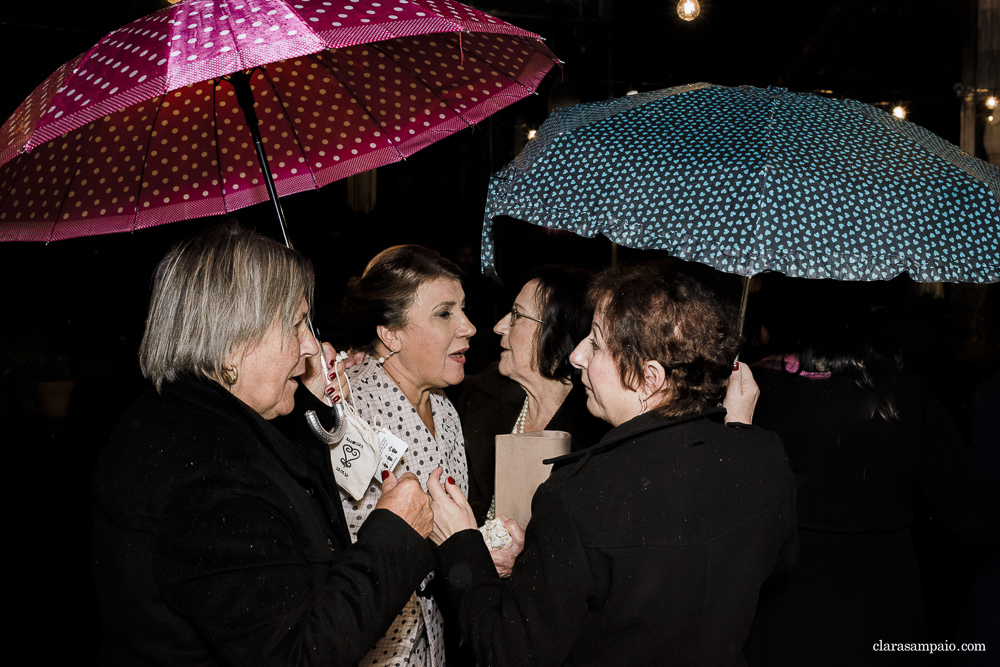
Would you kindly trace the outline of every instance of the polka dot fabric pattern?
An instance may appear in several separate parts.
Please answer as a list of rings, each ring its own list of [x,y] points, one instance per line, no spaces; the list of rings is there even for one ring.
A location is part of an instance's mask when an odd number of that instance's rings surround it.
[[[772,270],[798,277],[862,281],[887,280],[906,271],[917,282],[1000,282],[1000,171],[918,126],[861,103],[771,88],[731,88],[702,83],[555,110],[518,157],[491,179],[484,222],[483,267],[493,271],[492,233],[495,216],[506,216],[591,237],[601,234],[623,246],[666,250],[677,257],[745,276]]]
[[[62,66],[35,90],[0,129],[0,240],[53,240],[136,229],[194,217],[223,214],[269,198],[243,113],[225,76],[249,69],[259,127],[279,196],[317,188],[344,177],[402,159],[532,93],[557,60],[536,35],[451,0],[229,0],[187,0],[115,30],[86,53]]]
[[[468,467],[461,424],[454,406],[442,393],[431,394],[432,411],[436,436],[424,425],[416,411],[386,372],[370,355],[362,364],[349,370],[352,392],[351,402],[365,420],[372,424],[380,423],[407,444],[407,449],[394,471],[397,476],[412,471],[423,484],[434,469],[440,466],[444,469],[442,479],[451,476],[464,494],[468,494]],[[420,591],[414,594],[383,636],[361,661],[360,666],[394,667],[404,665],[415,667],[441,667],[444,663],[443,618],[436,600],[427,592],[434,575],[433,571],[421,584]],[[381,485],[373,481],[363,497],[356,501],[342,492],[342,501],[348,528],[354,542],[361,526],[375,506],[381,494]]]

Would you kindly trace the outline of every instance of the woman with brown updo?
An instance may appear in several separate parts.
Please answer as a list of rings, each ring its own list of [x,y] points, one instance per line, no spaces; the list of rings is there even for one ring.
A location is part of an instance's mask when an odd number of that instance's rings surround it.
[[[371,260],[361,276],[349,281],[341,317],[351,349],[365,352],[364,362],[346,371],[352,390],[351,404],[368,424],[381,424],[408,446],[394,472],[397,476],[409,471],[423,479],[438,466],[464,492],[468,491],[468,469],[460,421],[454,407],[441,390],[464,380],[465,353],[476,330],[466,316],[460,269],[435,251],[416,245],[403,245],[385,249]],[[431,572],[404,607],[394,623],[360,665],[444,665],[443,617],[428,589],[432,576]],[[359,501],[341,492],[349,530],[354,538],[382,495],[381,485],[373,482]]]

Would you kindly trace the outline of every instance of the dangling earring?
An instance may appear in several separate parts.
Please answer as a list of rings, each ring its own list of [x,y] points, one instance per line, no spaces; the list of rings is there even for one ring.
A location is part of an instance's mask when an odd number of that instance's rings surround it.
[[[389,354],[383,357],[379,357],[377,362],[380,366],[384,364],[390,357],[397,353],[397,350],[391,349]]]
[[[638,398],[639,398],[641,409],[640,415],[645,413],[647,409],[647,400],[645,399],[640,395]]]
[[[235,365],[230,368],[223,368],[221,372],[222,378],[227,385],[231,387],[237,382],[238,378],[238,369]]]

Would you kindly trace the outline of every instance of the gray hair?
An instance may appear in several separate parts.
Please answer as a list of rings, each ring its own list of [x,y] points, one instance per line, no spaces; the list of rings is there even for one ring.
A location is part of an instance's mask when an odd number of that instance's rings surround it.
[[[302,298],[312,307],[314,274],[311,262],[301,254],[257,233],[243,229],[235,222],[221,224],[176,245],[157,266],[145,333],[139,351],[141,371],[160,392],[164,382],[174,381],[184,374],[202,375],[221,382],[227,358],[242,346],[260,344],[277,315],[281,322],[284,336],[289,336]]]

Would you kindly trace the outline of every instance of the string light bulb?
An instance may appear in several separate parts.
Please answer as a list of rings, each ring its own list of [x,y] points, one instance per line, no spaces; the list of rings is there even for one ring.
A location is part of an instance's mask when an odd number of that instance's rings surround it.
[[[906,110],[901,106],[895,106],[892,111],[893,116],[899,119],[905,119],[906,115]]]
[[[529,129],[527,136],[528,140],[533,140],[537,135],[537,130],[535,129],[531,129],[530,131]]]
[[[696,0],[680,0],[677,5],[677,14],[682,20],[691,21],[695,19],[700,13],[700,3]]]
[[[992,109],[990,110],[997,108],[998,101],[996,96],[989,96],[986,100],[985,104],[986,104],[987,108]]]

